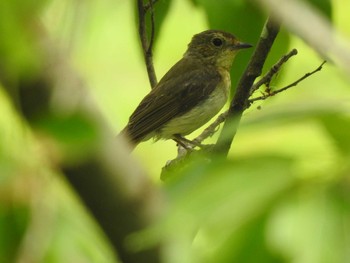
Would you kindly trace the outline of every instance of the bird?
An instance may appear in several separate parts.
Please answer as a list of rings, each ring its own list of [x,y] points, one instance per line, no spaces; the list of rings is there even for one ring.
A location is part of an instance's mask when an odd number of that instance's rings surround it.
[[[206,30],[193,36],[183,56],[162,78],[159,82],[142,100],[131,115],[127,124],[119,134],[128,140],[132,150],[141,142],[153,138],[156,140],[163,139],[173,139],[179,144],[186,147],[186,143],[191,142],[184,137],[201,127],[217,114],[223,107],[228,100],[231,83],[230,76],[230,72],[234,58],[241,49],[252,47],[252,45],[242,42],[233,34],[220,30]]]

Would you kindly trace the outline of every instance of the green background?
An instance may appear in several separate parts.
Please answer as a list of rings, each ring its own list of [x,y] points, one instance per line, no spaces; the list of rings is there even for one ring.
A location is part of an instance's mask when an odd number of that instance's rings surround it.
[[[142,233],[134,239],[135,243],[172,237],[180,244],[166,256],[169,262],[296,262],[301,263],[350,262],[350,183],[349,179],[350,129],[350,91],[349,78],[329,61],[322,70],[293,88],[263,102],[257,102],[245,113],[227,163],[197,163],[165,186],[159,180],[161,168],[176,155],[175,143],[171,141],[146,142],[139,145],[133,153],[155,183],[164,188],[170,201],[170,211],[166,218],[149,233]],[[115,256],[101,231],[62,177],[45,164],[50,141],[36,141],[27,125],[17,115],[5,92],[0,91],[0,262],[116,262]],[[79,1],[53,0],[36,6],[29,1],[28,6],[35,9],[57,47],[61,49],[86,85],[102,115],[117,134],[127,122],[130,114],[150,89],[135,25],[133,1],[121,0]],[[265,16],[247,16],[252,10],[243,8],[245,1],[198,1],[172,0],[161,26],[157,24],[157,40],[154,49],[154,63],[158,79],[182,56],[192,35],[212,27],[229,30],[243,40],[255,45]],[[288,62],[272,83],[272,88],[280,88],[318,67],[323,59],[300,39],[282,30],[268,64],[274,63],[282,54],[295,47],[300,52]],[[325,11],[338,31],[350,38],[350,2],[345,0],[313,1]],[[10,15],[5,15],[2,22],[12,47],[20,55],[14,66],[31,59],[17,42],[18,33]],[[238,55],[237,66],[233,68],[233,83],[237,82],[235,70],[241,71],[250,53]],[[215,9],[219,5],[230,12],[224,13]],[[160,0],[155,7],[163,5],[165,1]],[[13,7],[22,5],[14,0]],[[216,142],[214,137],[207,142]],[[192,243],[193,232],[197,233]],[[203,225],[196,231],[198,223]],[[188,137],[193,138],[198,132]]]

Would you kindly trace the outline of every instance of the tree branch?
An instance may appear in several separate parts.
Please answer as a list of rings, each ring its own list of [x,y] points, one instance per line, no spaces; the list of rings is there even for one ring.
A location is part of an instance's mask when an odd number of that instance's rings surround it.
[[[269,17],[265,24],[255,51],[245,71],[238,84],[236,92],[230,106],[225,124],[214,149],[214,152],[221,155],[227,155],[237,130],[238,124],[239,123],[243,112],[247,105],[249,97],[251,93],[251,88],[256,78],[261,75],[262,69],[268,54],[279,31],[279,24],[278,24]]]
[[[153,5],[156,1],[150,0],[147,6],[143,5],[143,0],[137,0],[139,24],[139,35],[141,42],[143,53],[151,88],[155,87],[157,83],[157,79],[153,63],[153,57],[152,50],[154,39],[154,14]],[[151,33],[150,40],[148,40],[146,28],[145,24],[146,14],[147,10],[151,12]]]
[[[150,17],[151,23],[151,30],[149,46],[148,45],[147,53],[150,58],[152,67],[153,67],[153,71],[154,73],[153,60],[153,53],[152,53],[154,41],[155,33],[155,25],[154,16],[153,1],[151,0],[149,2]],[[154,74],[155,82],[153,88],[157,83],[157,81],[155,73]]]
[[[261,75],[263,66],[271,47],[279,31],[279,25],[274,22],[271,18],[268,18],[265,24],[256,49],[238,85],[236,93],[231,103],[229,110],[218,117],[218,119],[203,132],[200,136],[195,139],[197,142],[201,140],[206,136],[210,135],[222,121],[226,118],[225,124],[217,142],[214,147],[204,148],[204,151],[223,155],[227,155],[231,144],[236,132],[240,118],[248,103],[251,88],[256,78]],[[166,166],[162,168],[161,178],[165,180],[168,176],[168,172],[180,166],[190,156],[197,153],[196,151],[190,152],[182,150],[182,147],[178,147],[178,155],[176,159],[167,162]]]
[[[212,124],[211,124],[198,136],[194,139],[195,142],[200,143],[206,139],[206,138],[210,137],[216,132],[217,128],[221,123],[225,121],[226,117],[227,117],[228,111],[224,111],[226,112],[221,113]]]
[[[154,1],[150,0],[149,3],[145,4],[144,7],[146,13],[149,9],[153,8],[153,5],[157,3],[159,1],[157,0],[152,0]]]
[[[202,145],[202,141],[211,136],[217,131],[219,125],[226,120],[229,110],[227,110],[219,115],[214,122],[209,125],[206,129],[189,144],[190,148],[194,145],[199,145],[204,152],[209,152],[213,150],[213,145]],[[188,157],[201,152],[202,151],[188,151],[180,145],[178,147],[178,156],[174,159],[167,162],[166,166],[162,168],[161,179],[163,180],[167,179],[168,172],[179,166],[183,165]],[[267,83],[269,86],[272,76],[279,72],[280,69],[283,64],[286,63],[289,58],[297,54],[297,50],[293,49],[292,51],[282,57],[261,79],[252,86],[252,89],[260,86]],[[260,100],[264,100],[297,85],[299,83],[322,69],[322,67],[326,62],[325,60],[318,68],[311,72],[307,73],[302,77],[290,84],[280,89],[270,92],[270,91],[264,95],[254,98],[248,100],[247,107],[246,109],[250,107],[253,102]]]
[[[250,93],[251,96],[255,90],[256,91],[260,86],[265,85],[263,84],[269,85],[273,76],[278,73],[282,65],[288,61],[290,57],[291,57],[297,54],[297,50],[293,49],[292,51],[280,58],[280,60],[274,65],[272,67],[261,79],[252,86]],[[228,110],[219,115],[215,121],[211,124],[198,136],[192,141],[194,141],[199,144],[207,138],[212,136],[217,130],[217,128],[221,123],[225,121],[228,114]],[[250,99],[249,102],[251,101]]]
[[[313,71],[311,72],[306,73],[306,74],[292,83],[280,89],[270,92],[266,94],[249,100],[249,103],[253,103],[253,102],[266,99],[284,91],[291,88],[292,87],[297,86],[300,82],[314,74],[319,71],[322,70],[323,65],[327,62],[325,61],[323,61],[320,66]]]
[[[261,86],[265,84],[268,88],[269,87],[271,80],[274,75],[278,73],[283,64],[287,62],[291,57],[297,55],[297,53],[298,53],[296,49],[294,49],[287,54],[281,57],[279,61],[274,65],[271,68],[260,80],[255,83],[254,84],[251,89],[250,94],[251,95]]]

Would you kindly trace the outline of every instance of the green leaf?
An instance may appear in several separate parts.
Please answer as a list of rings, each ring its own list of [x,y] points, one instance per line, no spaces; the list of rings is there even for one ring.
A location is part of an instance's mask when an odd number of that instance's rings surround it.
[[[219,160],[208,162],[202,158],[198,161],[193,163],[184,169],[181,174],[167,181],[166,190],[171,207],[168,214],[164,220],[156,225],[154,229],[140,233],[134,236],[132,242],[139,245],[154,242],[159,239],[172,237],[179,242],[179,251],[174,252],[178,255],[182,255],[178,262],[198,262],[194,259],[202,258],[206,260],[200,262],[251,262],[242,260],[256,258],[250,254],[246,254],[247,251],[254,251],[259,248],[259,255],[264,255],[265,261],[251,261],[255,262],[274,262],[274,257],[264,248],[259,246],[264,245],[264,224],[261,220],[271,208],[285,193],[289,192],[296,179],[291,173],[291,167],[294,161],[289,158],[278,156],[254,156],[250,158],[240,159],[233,161]],[[193,247],[184,245],[193,242]],[[194,249],[198,254],[192,255]]]
[[[315,7],[328,18],[332,18],[332,4],[330,0],[306,0]]]
[[[255,219],[247,222],[231,235],[229,239],[223,244],[221,246],[209,262],[218,262],[222,263],[241,262],[252,263],[256,262],[263,263],[274,263],[283,262],[280,257],[279,257],[273,253],[266,243],[266,216],[269,214],[267,213],[262,216]]]
[[[325,185],[310,184],[301,188],[283,202],[276,210],[270,221],[268,233],[270,245],[288,261],[292,258],[294,262],[323,263],[337,263],[348,262],[350,254],[349,251],[349,224],[350,220],[349,199],[349,195],[339,195],[340,185],[345,185],[345,181],[335,187],[328,187]],[[346,207],[343,203],[347,203]]]
[[[67,116],[61,115],[52,115],[42,118],[39,122],[35,123],[36,128],[48,135],[57,143],[60,150],[61,150],[66,161],[75,161],[91,153],[92,150],[94,152],[98,137],[98,132],[97,128],[87,116],[83,115],[76,113],[78,114],[68,115]]]
[[[0,3],[0,44],[1,70],[2,78],[8,80],[19,75],[28,76],[37,71],[40,65],[37,56],[38,51],[34,48],[34,44],[32,40],[32,35],[38,19],[39,13],[43,7],[46,1],[42,0],[35,1],[33,0],[27,1],[13,0],[2,0]]]
[[[349,138],[350,132],[350,118],[347,116],[340,114],[329,114],[321,117],[320,118],[321,122],[326,130],[334,141],[335,145],[344,155],[349,156],[350,154],[350,142]]]
[[[250,158],[236,160],[232,162],[228,162],[224,160],[207,163],[204,159],[194,163],[182,172],[182,176],[168,183],[168,192],[172,198],[175,198],[176,202],[182,205],[182,209],[186,207],[193,212],[196,206],[214,206],[231,201],[236,204],[237,200],[244,197],[253,202],[262,200],[260,195],[266,194],[268,196],[279,188],[288,184],[294,179],[290,177],[289,168],[293,162],[291,159],[279,156],[254,156]],[[268,185],[263,183],[269,181]],[[252,194],[248,194],[251,190]],[[247,207],[243,209],[251,209]]]
[[[15,262],[18,255],[18,251],[19,249],[29,223],[29,209],[27,206],[17,203],[11,203],[7,202],[1,204],[0,207],[0,262],[6,263]]]

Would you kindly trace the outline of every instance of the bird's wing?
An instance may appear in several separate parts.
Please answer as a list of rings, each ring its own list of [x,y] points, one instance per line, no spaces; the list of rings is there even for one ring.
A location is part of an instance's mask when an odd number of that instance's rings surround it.
[[[220,74],[213,68],[201,66],[199,67],[193,67],[193,65],[183,67],[181,59],[163,78],[155,88],[144,98],[131,116],[128,124],[126,128],[128,136],[132,141],[137,142],[141,141],[148,135],[156,131],[173,118],[180,116],[194,107],[207,98],[215,88],[221,80]],[[193,70],[190,68],[196,68]]]

